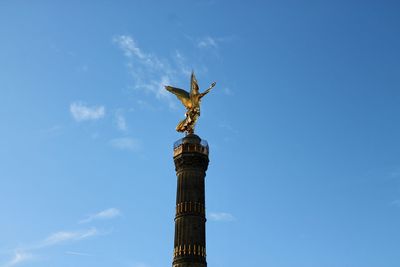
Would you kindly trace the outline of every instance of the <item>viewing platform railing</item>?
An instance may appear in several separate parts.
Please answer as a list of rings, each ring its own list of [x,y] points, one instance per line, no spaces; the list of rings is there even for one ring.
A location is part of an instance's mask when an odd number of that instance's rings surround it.
[[[188,141],[183,138],[174,143],[174,157],[182,153],[190,153],[194,152],[201,153],[207,155],[209,154],[209,148],[208,144],[206,140],[201,140],[200,143],[197,143],[185,142]]]

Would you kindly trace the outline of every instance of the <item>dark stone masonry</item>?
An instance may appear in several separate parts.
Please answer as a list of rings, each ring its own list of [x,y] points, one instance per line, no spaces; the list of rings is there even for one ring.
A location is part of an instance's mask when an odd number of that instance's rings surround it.
[[[206,234],[205,225],[206,221],[205,210],[205,178],[209,160],[208,156],[209,150],[207,143],[195,134],[190,134],[174,144],[174,160],[177,178],[176,212],[175,221],[175,230],[173,267],[203,267],[207,266],[206,259]]]

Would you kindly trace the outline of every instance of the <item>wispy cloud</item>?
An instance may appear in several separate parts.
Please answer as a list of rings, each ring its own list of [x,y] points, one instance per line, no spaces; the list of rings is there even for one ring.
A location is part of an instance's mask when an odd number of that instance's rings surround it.
[[[212,212],[208,214],[208,218],[213,221],[234,221],[235,219],[235,218],[232,214],[224,212]]]
[[[49,236],[42,242],[41,246],[44,247],[57,245],[57,244],[69,241],[76,241],[86,239],[95,236],[99,234],[98,230],[95,228],[91,228],[86,230],[80,231],[61,231],[54,233]]]
[[[94,227],[85,229],[68,231],[63,230],[61,231],[55,232],[42,239],[35,242],[28,246],[20,246],[14,250],[13,254],[8,261],[0,265],[0,267],[11,267],[16,266],[22,263],[39,258],[35,254],[39,251],[52,247],[67,243],[74,242],[79,242],[96,236],[109,234],[111,232],[105,232],[97,230],[98,229]],[[111,208],[112,209],[107,209],[93,215],[92,216],[91,220],[103,218],[110,218],[118,216],[120,214],[119,210]],[[67,251],[66,254],[85,256],[90,254],[84,253],[71,251]]]
[[[232,42],[233,40],[237,39],[237,36],[231,36],[215,37],[209,36],[205,36],[201,38],[196,38],[188,36],[188,37],[198,48],[203,49],[211,49],[215,50],[219,48],[224,43]]]
[[[67,251],[64,253],[68,255],[81,256],[93,256],[90,254],[81,252],[71,251]]]
[[[153,111],[157,110],[157,107],[156,107],[148,102],[140,99],[139,98],[136,102],[137,107],[143,110],[149,110]],[[132,110],[134,110],[133,108]]]
[[[80,221],[80,223],[87,223],[96,220],[100,220],[111,219],[120,216],[121,214],[120,210],[116,208],[108,208],[110,209],[106,209],[94,214],[89,215],[88,217],[83,220]]]
[[[175,108],[176,102],[174,98],[165,90],[164,85],[169,85],[171,81],[175,83],[183,78],[187,79],[188,73],[190,73],[190,68],[185,63],[185,57],[177,50],[172,60],[168,60],[142,50],[132,36],[126,35],[120,35],[113,38],[113,41],[123,52],[128,61],[128,68],[134,80],[134,88],[153,95],[158,99],[167,102],[170,108]]]
[[[62,131],[63,127],[62,125],[57,124],[42,130],[41,133],[49,135],[51,135],[59,133]]]
[[[31,254],[23,251],[15,251],[14,254],[13,258],[7,262],[1,267],[10,267],[15,266],[21,263],[25,262],[34,258],[35,257]]]
[[[100,234],[100,232],[95,228],[90,228],[90,229],[75,231],[62,231],[56,232],[30,246],[23,249],[16,249],[12,258],[7,262],[0,267],[10,267],[15,266],[21,263],[34,259],[35,257],[34,253],[39,250],[46,248],[51,247],[70,241],[78,241],[90,238]]]
[[[237,134],[238,132],[231,124],[225,121],[223,121],[218,125],[224,132],[232,134]]]
[[[134,151],[138,150],[140,146],[140,142],[136,139],[131,138],[127,137],[124,137],[120,138],[116,138],[109,141],[110,145],[117,149],[123,150],[127,150]]]
[[[163,63],[155,56],[151,54],[146,53],[141,50],[134,39],[130,36],[125,35],[121,35],[114,38],[114,42],[118,44],[120,48],[124,51],[125,56],[126,56],[130,58],[135,58],[140,59],[142,63],[147,65],[153,68],[155,68],[159,69],[165,67],[164,63]]]
[[[175,51],[174,60],[176,63],[179,71],[186,76],[188,76],[189,77],[192,71],[188,66],[186,63],[187,59],[186,58],[180,51],[177,50]]]
[[[81,65],[76,68],[78,72],[88,72],[89,70],[89,66],[86,64],[82,64],[84,65]]]
[[[88,106],[85,104],[81,102],[72,102],[70,106],[70,111],[74,119],[79,122],[80,121],[93,120],[97,120],[103,118],[105,115],[105,107],[103,106]]]
[[[226,94],[224,95],[232,96],[233,94],[233,92],[230,88],[226,87],[222,89],[224,90],[222,91]]]
[[[213,48],[217,48],[218,46],[217,39],[213,38],[209,36],[205,36],[207,37],[201,38],[198,42],[198,47],[201,48],[209,48],[209,47]]]
[[[127,123],[125,117],[120,113],[122,112],[118,111],[115,114],[115,122],[118,130],[122,131],[124,132],[128,130],[128,128]]]

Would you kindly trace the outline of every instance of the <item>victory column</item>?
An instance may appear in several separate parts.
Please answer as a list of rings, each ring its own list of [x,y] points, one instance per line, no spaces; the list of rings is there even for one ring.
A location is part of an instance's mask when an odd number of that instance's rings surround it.
[[[205,178],[209,160],[208,156],[209,152],[209,148],[207,142],[194,134],[194,128],[200,114],[200,104],[203,97],[215,86],[215,82],[201,94],[199,88],[194,72],[191,77],[190,93],[182,89],[169,86],[164,86],[168,91],[176,95],[186,108],[186,118],[180,122],[176,128],[177,132],[185,132],[187,136],[177,141],[174,145],[174,160],[177,178],[176,212],[175,221],[175,231],[173,259],[173,267],[206,267],[206,236],[205,225],[206,221],[205,210]]]

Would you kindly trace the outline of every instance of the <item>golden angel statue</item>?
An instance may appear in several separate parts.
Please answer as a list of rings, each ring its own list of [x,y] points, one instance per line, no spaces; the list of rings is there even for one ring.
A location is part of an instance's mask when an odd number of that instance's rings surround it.
[[[185,114],[186,118],[179,123],[175,129],[179,132],[185,132],[188,134],[194,133],[194,128],[200,114],[200,106],[201,100],[216,84],[214,81],[209,88],[202,93],[199,92],[199,87],[193,71],[191,77],[191,86],[190,93],[182,89],[177,88],[169,86],[165,86],[166,90],[167,90],[177,96],[178,98],[186,108],[186,112]]]

